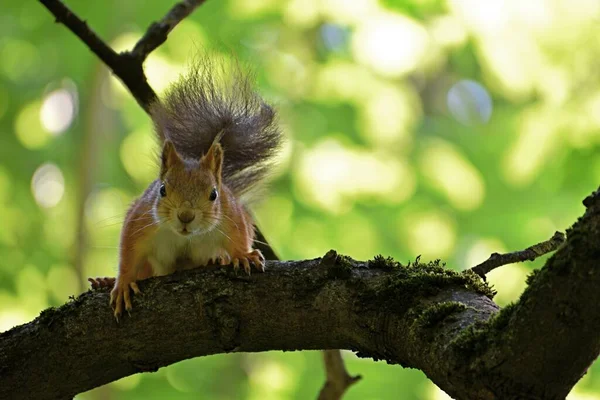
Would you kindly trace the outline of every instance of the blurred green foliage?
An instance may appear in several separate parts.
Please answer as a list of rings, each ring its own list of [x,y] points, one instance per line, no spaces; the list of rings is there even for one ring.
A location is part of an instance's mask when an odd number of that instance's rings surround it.
[[[256,210],[261,227],[283,259],[321,257],[330,247],[361,260],[380,253],[406,261],[420,254],[426,259],[443,257],[452,268],[464,269],[484,260],[490,253],[521,249],[568,227],[584,211],[580,201],[600,183],[600,78],[595,67],[600,51],[599,2],[582,0],[491,1],[463,0],[322,0],[230,0],[208,2],[171,32],[170,39],[147,60],[146,69],[152,86],[160,92],[175,78],[195,52],[207,50],[236,55],[255,69],[261,92],[278,107],[288,142],[268,197]],[[85,289],[85,277],[115,274],[120,223],[128,204],[156,174],[155,147],[148,118],[122,86],[84,45],[35,1],[2,0],[0,23],[0,331],[34,318],[43,308],[59,305]],[[273,353],[205,357],[179,363],[152,374],[136,375],[78,396],[82,399],[111,398],[312,399],[324,381],[319,352]],[[130,48],[149,24],[164,15],[173,2],[124,1],[67,3],[116,49]],[[446,397],[420,372],[360,359],[347,353],[349,370],[365,378],[350,390],[347,399],[442,399]],[[519,298],[529,271],[542,265],[544,261],[506,266],[489,275],[502,305]],[[600,369],[595,364],[568,398],[600,400]]]

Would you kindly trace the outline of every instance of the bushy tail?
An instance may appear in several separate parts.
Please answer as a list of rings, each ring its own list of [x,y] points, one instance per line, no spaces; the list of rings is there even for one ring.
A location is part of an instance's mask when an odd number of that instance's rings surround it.
[[[253,90],[251,76],[243,71],[241,66],[235,61],[231,62],[223,58],[204,58],[195,61],[189,71],[180,78],[173,86],[169,88],[161,101],[154,104],[151,109],[155,127],[161,143],[166,139],[171,140],[180,154],[189,158],[200,158],[209,148],[217,135],[222,134],[220,142],[224,150],[223,180],[236,196],[243,196],[267,176],[274,156],[280,148],[282,141],[282,135],[277,125],[275,111]]]

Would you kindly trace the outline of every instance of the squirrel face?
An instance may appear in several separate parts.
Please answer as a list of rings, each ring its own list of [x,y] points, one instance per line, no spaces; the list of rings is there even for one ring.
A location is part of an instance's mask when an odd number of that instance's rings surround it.
[[[186,236],[206,233],[216,228],[221,219],[222,214],[221,205],[221,172],[223,156],[222,147],[217,143],[213,144],[207,153],[199,160],[182,159],[170,141],[166,141],[163,150],[160,183],[157,187],[156,200],[154,213],[160,225],[166,225],[179,235]]]

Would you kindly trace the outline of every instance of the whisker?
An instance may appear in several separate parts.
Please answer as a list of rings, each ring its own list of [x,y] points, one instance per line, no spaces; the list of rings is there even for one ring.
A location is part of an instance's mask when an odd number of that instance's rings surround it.
[[[268,246],[270,247],[271,245],[269,243],[255,239],[254,242],[257,243],[264,244],[262,245]]]
[[[238,224],[230,217],[224,213],[222,213],[222,217],[223,216],[233,223],[238,231],[238,233],[240,229],[239,228]]]
[[[218,231],[228,239],[232,242],[234,241],[225,233],[217,227],[214,228]]]
[[[100,229],[112,227],[122,224],[123,224],[123,221],[119,221],[117,222],[111,223],[100,225],[102,226],[97,226],[94,228]]]
[[[118,218],[120,221],[123,217],[124,219],[124,215],[117,215],[115,216],[108,217],[97,221],[94,221],[94,225],[100,224],[105,222],[110,221]]]
[[[144,226],[135,231],[136,232],[131,233],[132,236],[140,232],[145,229],[154,225],[160,226],[161,224],[161,222],[159,221],[154,221],[154,219],[151,223]]]

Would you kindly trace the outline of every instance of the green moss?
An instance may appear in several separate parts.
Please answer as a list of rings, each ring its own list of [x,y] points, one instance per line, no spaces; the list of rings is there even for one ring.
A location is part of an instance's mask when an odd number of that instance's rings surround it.
[[[348,279],[351,277],[354,264],[354,262],[349,256],[340,255],[336,253],[334,257],[328,253],[329,257],[328,273],[327,274],[329,278],[340,279]]]
[[[538,275],[539,277],[539,272],[540,274],[541,270],[537,269],[535,270],[534,270],[527,276],[526,281],[527,285],[531,285],[535,280]]]
[[[505,340],[507,336],[506,329],[518,306],[515,304],[509,304],[491,318],[486,322],[479,322],[472,325],[466,329],[454,340],[452,344],[461,355],[468,359],[474,355],[479,354],[490,346],[494,341]]]
[[[430,306],[420,313],[420,315],[416,321],[419,326],[423,328],[431,328],[443,322],[454,314],[463,311],[467,308],[464,304],[450,300],[449,302],[437,303]]]
[[[390,258],[385,258],[378,256],[368,262],[370,267],[386,269],[390,272],[375,285],[368,288],[362,295],[365,304],[371,304],[375,307],[385,307],[400,315],[414,307],[415,303],[426,297],[435,296],[443,290],[451,287],[462,288],[493,298],[496,292],[476,274],[470,271],[459,272],[447,269],[442,261],[436,260],[426,263],[422,263],[419,257],[413,262],[403,265]],[[443,314],[443,309],[436,312]],[[433,314],[436,310],[431,310]]]
[[[394,269],[400,267],[400,263],[396,262],[391,256],[386,258],[379,254],[374,257],[374,259],[367,262],[367,266],[370,268],[379,269]]]
[[[55,319],[58,312],[58,309],[54,307],[50,307],[42,311],[41,312],[37,320],[40,324],[51,325],[54,320]]]
[[[517,308],[517,304],[511,303],[503,308],[500,312],[494,315],[488,322],[491,328],[496,332],[503,330],[508,326],[510,320],[514,314],[514,313]]]

